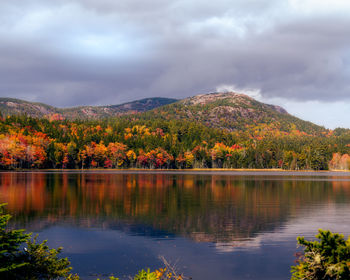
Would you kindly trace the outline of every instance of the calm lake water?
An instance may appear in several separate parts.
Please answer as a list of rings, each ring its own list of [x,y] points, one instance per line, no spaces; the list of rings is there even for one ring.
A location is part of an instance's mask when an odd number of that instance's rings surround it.
[[[85,279],[96,279],[113,274],[122,278],[134,274],[141,268],[149,267],[153,269],[161,266],[159,255],[176,264],[180,271],[194,279],[206,280],[221,279],[288,279],[290,275],[290,266],[294,264],[296,249],[296,237],[300,234],[312,239],[318,228],[328,229],[350,235],[350,174],[346,173],[210,172],[69,172],[30,172],[26,173],[0,173],[0,202],[8,202],[7,210],[13,215],[12,226],[39,233],[40,239],[48,239],[51,247],[64,246],[63,256],[69,256],[75,271]]]

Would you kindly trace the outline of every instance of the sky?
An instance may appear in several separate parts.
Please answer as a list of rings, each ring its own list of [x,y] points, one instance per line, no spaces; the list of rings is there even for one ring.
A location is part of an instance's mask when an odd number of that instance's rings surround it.
[[[41,0],[1,0],[0,5],[0,96],[17,98],[45,103],[60,107],[83,105],[100,105],[117,104],[147,97],[160,97],[183,98],[203,93],[232,90],[247,93],[261,101],[282,106],[291,114],[330,128],[350,126],[350,0],[218,0],[214,1],[200,0]]]

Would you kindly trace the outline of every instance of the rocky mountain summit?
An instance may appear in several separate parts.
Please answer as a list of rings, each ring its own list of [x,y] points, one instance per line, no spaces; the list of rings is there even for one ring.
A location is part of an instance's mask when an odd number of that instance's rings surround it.
[[[325,131],[325,129],[310,122],[304,121],[291,115],[283,108],[279,106],[262,103],[247,95],[234,92],[214,92],[216,93],[202,94],[187,98],[174,103],[156,108],[151,111],[153,118],[158,117],[165,119],[183,119],[204,124],[205,126],[233,131],[243,131],[248,129],[261,130],[285,131],[298,130],[310,134],[320,133]],[[146,111],[144,114],[148,114]]]

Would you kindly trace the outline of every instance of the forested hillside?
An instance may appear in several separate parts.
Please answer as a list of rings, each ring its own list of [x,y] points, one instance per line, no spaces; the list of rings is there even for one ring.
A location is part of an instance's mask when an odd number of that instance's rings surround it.
[[[281,108],[261,103],[244,95],[230,94],[203,95],[187,99],[146,112],[99,120],[75,120],[48,118],[34,118],[24,115],[16,115],[4,117],[0,120],[0,169],[37,168],[203,168],[276,168],[298,170],[311,169],[315,170],[340,169],[349,170],[350,162],[350,131],[346,129],[329,130],[293,117]],[[227,110],[222,115],[213,113]]]
[[[303,135],[295,131],[274,136],[270,134],[264,135],[259,131],[255,138],[253,134],[248,138],[243,134],[207,127],[201,124],[182,120],[155,121],[115,119],[111,120],[83,122],[63,120],[59,121],[13,116],[0,121],[0,165],[2,169],[31,168],[126,168],[134,167],[143,168],[192,168],[196,167],[209,168],[273,168],[296,169],[312,169],[319,170],[331,168],[349,169],[350,135],[349,131],[343,132],[338,136],[331,134],[323,136],[315,136]]]
[[[155,97],[157,98],[147,98],[117,105],[99,106],[85,106],[66,108],[59,108],[41,103],[37,103],[11,98],[0,98],[0,110],[3,117],[15,115],[25,115],[38,118],[59,119],[70,119],[74,120],[79,119],[101,119],[111,117],[120,116],[126,114],[133,114],[146,111],[151,110],[157,107],[172,103],[177,101],[176,99]]]
[[[199,95],[181,100],[178,102],[156,108],[146,114],[142,114],[142,118],[161,118],[166,120],[175,119],[184,119],[201,123],[209,127],[224,129],[231,131],[250,132],[261,131],[264,135],[269,132],[278,133],[288,133],[298,130],[301,134],[308,135],[320,135],[328,133],[326,129],[310,122],[304,121],[289,114],[281,107],[262,103],[246,95],[232,92],[226,93],[215,93]]]

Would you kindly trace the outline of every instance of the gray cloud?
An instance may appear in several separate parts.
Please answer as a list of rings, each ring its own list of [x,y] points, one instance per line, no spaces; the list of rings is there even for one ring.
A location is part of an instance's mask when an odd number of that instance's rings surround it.
[[[0,95],[45,102],[58,106],[69,106],[87,104],[112,104],[150,96],[184,97],[202,92],[214,91],[220,84],[232,84],[242,88],[258,88],[266,98],[287,98],[301,101],[306,100],[349,100],[349,81],[350,20],[339,11],[301,12],[292,5],[295,1],[271,1],[253,0],[237,1],[219,0],[212,2],[196,0],[186,1],[95,0],[57,1],[30,0],[26,1],[13,0],[0,2]]]

